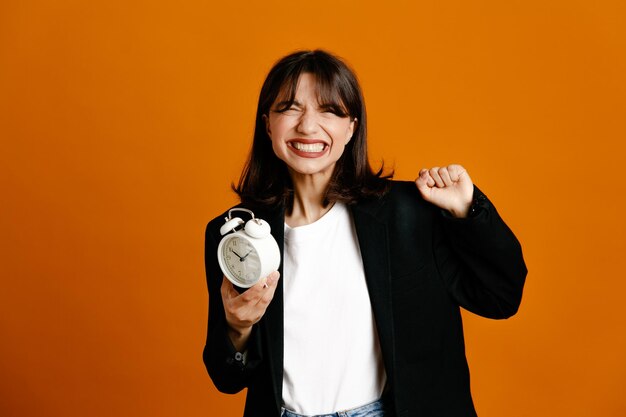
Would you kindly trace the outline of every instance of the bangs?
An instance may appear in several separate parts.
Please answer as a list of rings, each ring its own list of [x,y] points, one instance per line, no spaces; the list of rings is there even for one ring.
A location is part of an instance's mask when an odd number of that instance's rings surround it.
[[[293,68],[285,77],[276,98],[277,104],[275,111],[279,112],[283,112],[289,109],[295,101],[295,97],[300,76],[305,73],[311,74],[315,80],[315,88],[319,107],[327,111],[329,111],[341,117],[351,116],[356,117],[357,112],[353,104],[350,99],[350,93],[345,82],[341,83],[341,78],[338,73],[339,69],[334,67],[331,63],[326,62],[308,61],[303,61]]]

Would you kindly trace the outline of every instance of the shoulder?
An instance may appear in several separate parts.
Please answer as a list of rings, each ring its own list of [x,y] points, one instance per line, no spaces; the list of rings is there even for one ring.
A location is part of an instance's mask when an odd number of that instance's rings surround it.
[[[387,191],[381,198],[375,199],[370,199],[356,204],[355,209],[356,212],[366,212],[382,221],[388,222],[389,221],[407,221],[412,222],[419,218],[423,221],[431,218],[435,212],[435,207],[423,199],[414,182],[410,181],[403,181],[389,180]]]
[[[390,181],[391,183],[388,194],[390,198],[394,198],[397,199],[421,197],[415,183],[411,181],[395,181]]]
[[[431,206],[422,197],[414,182],[410,181],[390,181],[390,185],[386,194],[381,200],[382,206],[381,208],[395,210],[406,208],[412,208],[410,209],[421,208],[426,209]]]
[[[389,202],[386,204],[390,204],[395,207],[399,206],[402,207],[408,206],[413,207],[421,207],[437,211],[437,207],[423,199],[414,181],[390,181],[390,185],[388,193],[383,197]],[[486,195],[474,184],[473,198],[475,206],[478,208],[493,208],[493,205]]]

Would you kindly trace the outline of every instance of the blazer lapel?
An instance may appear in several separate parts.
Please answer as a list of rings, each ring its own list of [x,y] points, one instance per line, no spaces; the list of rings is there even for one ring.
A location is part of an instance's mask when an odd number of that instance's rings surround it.
[[[283,339],[284,331],[283,273],[284,237],[284,208],[273,212],[264,213],[266,217],[261,217],[269,223],[271,228],[271,232],[278,244],[281,255],[281,260],[278,271],[281,275],[272,301],[268,306],[261,322],[261,326],[263,337],[265,341],[265,356],[271,373],[273,388],[277,409],[280,410],[282,402],[283,362],[284,343]]]
[[[351,206],[362,258],[369,293],[376,323],[388,381],[393,381],[394,341],[393,319],[389,261],[388,254],[387,228],[386,223],[375,217],[379,202],[375,201]]]

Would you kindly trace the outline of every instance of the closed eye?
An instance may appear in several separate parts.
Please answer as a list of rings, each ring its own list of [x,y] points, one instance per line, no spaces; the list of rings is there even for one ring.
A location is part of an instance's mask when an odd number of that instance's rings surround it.
[[[279,113],[284,113],[288,111],[293,112],[300,111],[302,110],[302,106],[297,101],[293,101],[285,100],[287,101],[282,101],[276,104],[273,111]]]
[[[339,117],[345,117],[348,115],[347,114],[344,110],[337,106],[333,105],[325,105],[320,107],[320,111],[324,113],[328,113],[333,114]]]

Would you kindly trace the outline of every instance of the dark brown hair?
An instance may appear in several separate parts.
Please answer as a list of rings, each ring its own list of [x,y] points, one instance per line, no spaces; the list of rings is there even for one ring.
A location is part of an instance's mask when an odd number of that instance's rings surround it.
[[[339,115],[357,119],[356,128],[341,157],[336,163],[325,197],[324,205],[337,201],[351,204],[364,199],[381,197],[387,190],[389,185],[387,180],[392,177],[393,172],[383,175],[383,165],[377,172],[373,171],[368,161],[367,146],[367,124],[364,100],[357,78],[351,69],[339,58],[323,50],[295,52],[283,58],[272,67],[261,89],[257,109],[254,136],[251,150],[237,186],[232,187],[243,203],[263,207],[273,208],[282,204],[290,211],[292,203],[293,190],[286,164],[274,154],[263,116],[268,116],[271,107],[279,95],[285,98],[285,108],[290,107],[294,100],[298,81],[302,73],[309,73],[315,76],[320,105],[330,108]]]

